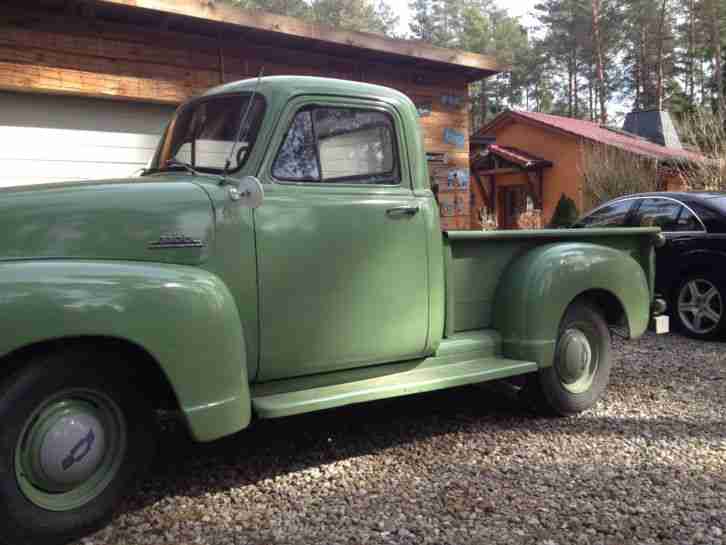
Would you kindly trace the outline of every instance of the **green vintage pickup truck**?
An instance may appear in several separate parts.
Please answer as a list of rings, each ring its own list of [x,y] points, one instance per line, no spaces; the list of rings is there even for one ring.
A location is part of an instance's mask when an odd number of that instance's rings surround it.
[[[631,229],[441,233],[415,107],[403,94],[379,86],[317,78],[271,77],[223,85],[183,105],[172,120],[143,178],[16,188],[0,192],[0,420],[0,541],[7,544],[62,543],[99,527],[151,459],[156,439],[155,410],[178,410],[194,439],[207,442],[245,429],[254,418],[274,418],[367,401],[501,379],[509,380],[546,412],[567,416],[589,408],[602,396],[611,371],[610,328],[636,338],[646,330],[653,298],[655,228]]]

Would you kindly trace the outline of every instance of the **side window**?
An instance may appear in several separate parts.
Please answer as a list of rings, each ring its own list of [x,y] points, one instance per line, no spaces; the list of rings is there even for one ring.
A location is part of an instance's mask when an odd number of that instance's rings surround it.
[[[625,200],[606,205],[587,216],[578,222],[578,226],[585,227],[625,227],[628,213],[632,205],[633,200]]]
[[[667,199],[648,198],[643,200],[636,216],[636,225],[643,226],[656,226],[661,228],[665,232],[694,231],[702,230],[701,226],[697,219],[688,209],[678,202]]]
[[[298,112],[273,164],[272,173],[274,177],[284,181],[397,185],[400,181],[400,172],[395,142],[395,130],[392,118],[383,112],[349,108],[313,107]]]

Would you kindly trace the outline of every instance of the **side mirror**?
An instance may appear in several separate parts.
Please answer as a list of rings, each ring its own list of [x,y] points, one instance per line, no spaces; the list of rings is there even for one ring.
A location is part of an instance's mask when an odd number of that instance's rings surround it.
[[[259,207],[263,203],[264,197],[264,190],[262,184],[256,177],[250,176],[245,176],[239,180],[236,185],[231,185],[229,189],[229,195],[231,200],[238,201],[244,206],[255,209]]]

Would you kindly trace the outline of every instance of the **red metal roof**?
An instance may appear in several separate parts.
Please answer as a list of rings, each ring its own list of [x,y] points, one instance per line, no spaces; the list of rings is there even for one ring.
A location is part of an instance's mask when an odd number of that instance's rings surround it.
[[[481,136],[492,131],[500,124],[508,119],[519,120],[536,124],[543,127],[563,132],[595,142],[616,147],[640,155],[646,156],[660,160],[675,160],[698,161],[705,160],[701,154],[682,149],[670,148],[656,144],[642,138],[616,130],[606,128],[594,122],[536,112],[513,110],[501,114],[477,133]]]

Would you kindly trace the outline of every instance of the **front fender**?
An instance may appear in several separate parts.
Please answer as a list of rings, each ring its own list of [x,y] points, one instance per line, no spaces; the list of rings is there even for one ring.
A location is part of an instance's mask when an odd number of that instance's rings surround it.
[[[622,251],[600,245],[573,242],[569,243],[554,243],[534,248],[513,261],[502,276],[495,297],[495,327],[502,333],[504,353],[508,357],[538,362],[541,368],[552,365],[559,325],[569,304],[578,296],[590,290],[603,290],[615,296],[624,310],[631,337],[636,338],[644,333],[648,325],[650,309],[650,290],[644,270],[634,258]]]
[[[188,266],[116,262],[59,261],[7,262],[0,266],[0,356],[40,342],[72,337],[99,336],[126,340],[143,348],[157,361],[176,395],[194,438],[201,441],[211,440],[240,430],[248,425],[251,417],[251,408],[243,334],[235,302],[225,284],[212,273]]]

